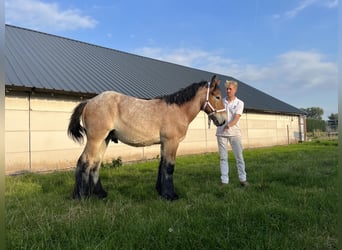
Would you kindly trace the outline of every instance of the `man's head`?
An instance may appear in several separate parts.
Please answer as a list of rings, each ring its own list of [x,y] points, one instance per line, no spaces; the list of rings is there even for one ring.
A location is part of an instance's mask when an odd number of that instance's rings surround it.
[[[237,91],[238,87],[238,83],[236,81],[228,80],[225,82],[226,92],[228,97],[231,98],[229,97],[234,97]]]

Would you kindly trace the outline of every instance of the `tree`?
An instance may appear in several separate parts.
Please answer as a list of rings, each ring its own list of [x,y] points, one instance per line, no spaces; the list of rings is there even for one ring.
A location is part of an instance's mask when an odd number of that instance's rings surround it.
[[[316,119],[308,118],[307,120],[306,118],[307,132],[324,131],[322,132],[326,131],[326,123],[325,121]]]
[[[327,118],[329,119],[328,121],[328,125],[329,129],[334,130],[336,130],[338,127],[338,113],[333,114],[332,112],[331,115]]]
[[[322,108],[318,107],[312,107],[308,108],[301,108],[302,111],[306,112],[306,114],[307,118],[311,119],[322,120],[322,116],[324,112]]]
[[[335,113],[331,113],[329,117],[327,118],[330,120],[338,120],[338,113],[333,114]]]

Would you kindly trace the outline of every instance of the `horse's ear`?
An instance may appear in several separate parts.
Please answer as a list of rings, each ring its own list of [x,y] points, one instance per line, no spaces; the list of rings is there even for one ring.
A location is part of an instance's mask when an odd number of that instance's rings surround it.
[[[215,87],[218,86],[220,84],[220,80],[216,78],[216,75],[212,75],[214,76],[211,78],[211,85],[213,88],[217,88]]]
[[[213,84],[216,78],[216,75],[213,75],[211,79],[210,83]]]

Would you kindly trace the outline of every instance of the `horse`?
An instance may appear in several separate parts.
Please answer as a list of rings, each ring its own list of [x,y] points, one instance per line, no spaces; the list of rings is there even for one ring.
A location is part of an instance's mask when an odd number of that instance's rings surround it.
[[[102,186],[99,173],[102,160],[110,140],[116,143],[121,142],[136,147],[147,146],[160,143],[160,160],[156,185],[156,189],[161,197],[171,201],[179,198],[174,189],[173,176],[177,149],[179,144],[185,137],[189,125],[201,110],[208,114],[208,122],[212,121],[217,127],[226,123],[227,117],[219,87],[220,82],[214,74],[210,82],[204,81],[192,84],[172,94],[156,97],[152,99],[142,99],[129,96],[113,91],[105,91],[92,98],[79,103],[74,109],[71,115],[67,133],[74,141],[82,143],[85,135],[87,140],[84,149],[77,162],[75,174],[75,184],[72,197],[76,199],[88,198],[92,195],[102,198],[107,197],[107,193]]]

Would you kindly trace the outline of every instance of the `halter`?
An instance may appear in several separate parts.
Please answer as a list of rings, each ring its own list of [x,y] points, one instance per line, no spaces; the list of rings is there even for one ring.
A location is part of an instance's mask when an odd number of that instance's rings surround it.
[[[224,109],[217,110],[213,107],[209,101],[210,86],[210,82],[208,82],[208,87],[206,96],[206,100],[202,108],[203,111],[205,111],[205,109],[207,106],[207,104],[210,108],[212,112],[208,113],[207,112],[208,118],[208,128],[210,128],[211,118],[210,120],[211,115],[212,117],[215,113],[224,112],[226,111],[225,107]]]

